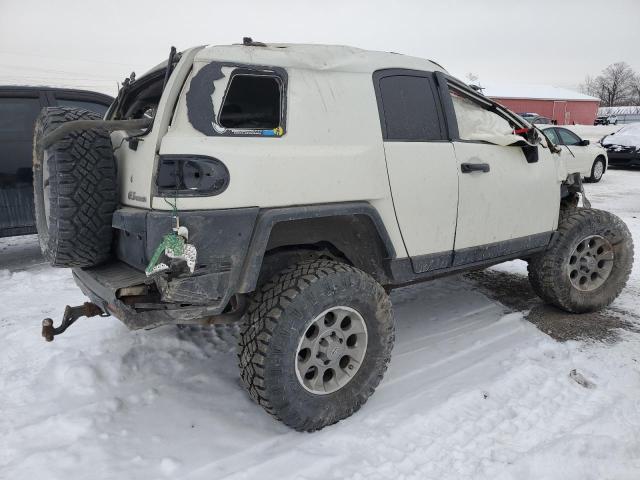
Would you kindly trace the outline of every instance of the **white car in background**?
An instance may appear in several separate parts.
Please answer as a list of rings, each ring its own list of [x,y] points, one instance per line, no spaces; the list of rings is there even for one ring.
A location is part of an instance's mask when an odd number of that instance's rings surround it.
[[[566,128],[553,125],[535,125],[555,144],[564,147],[561,154],[564,155],[569,171],[574,172],[580,172],[586,181],[595,183],[600,181],[608,166],[607,152],[600,144],[592,143],[588,140],[580,138],[577,134]]]

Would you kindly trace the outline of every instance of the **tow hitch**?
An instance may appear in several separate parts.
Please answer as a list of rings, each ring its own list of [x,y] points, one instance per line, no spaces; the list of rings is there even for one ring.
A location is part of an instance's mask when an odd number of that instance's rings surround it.
[[[45,318],[42,322],[42,335],[48,343],[54,340],[54,336],[61,334],[79,318],[83,316],[87,318],[97,316],[107,317],[109,314],[102,311],[102,309],[93,303],[85,302],[83,305],[72,307],[68,305],[66,306],[60,326],[54,328],[52,318]]]

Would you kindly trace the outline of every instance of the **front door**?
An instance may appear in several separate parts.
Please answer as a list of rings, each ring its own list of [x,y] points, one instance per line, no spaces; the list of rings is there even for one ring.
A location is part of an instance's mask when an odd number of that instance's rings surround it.
[[[446,138],[442,110],[431,73],[408,70],[384,70],[375,73],[374,80],[383,132],[384,146],[393,201],[402,237],[416,273],[444,268],[451,265],[455,233],[458,198],[458,174],[454,148]]]
[[[491,102],[456,83],[448,85],[449,99],[453,107],[449,110],[454,116],[458,128],[457,137],[453,140],[459,173],[459,194],[458,215],[453,266],[468,264],[515,253],[546,244],[556,224],[560,200],[560,189],[557,181],[554,160],[548,150],[538,146],[538,159],[530,155],[528,160],[523,147],[511,144],[523,139],[513,135],[514,126],[513,121]]]

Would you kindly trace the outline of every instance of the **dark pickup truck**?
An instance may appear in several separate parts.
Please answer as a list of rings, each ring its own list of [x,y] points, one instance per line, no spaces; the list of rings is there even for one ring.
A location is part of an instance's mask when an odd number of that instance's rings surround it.
[[[0,237],[29,234],[36,233],[33,199],[32,174],[32,143],[34,123],[41,109],[46,107],[65,106],[83,108],[103,115],[114,99],[104,94],[88,91],[46,87],[0,86]]]

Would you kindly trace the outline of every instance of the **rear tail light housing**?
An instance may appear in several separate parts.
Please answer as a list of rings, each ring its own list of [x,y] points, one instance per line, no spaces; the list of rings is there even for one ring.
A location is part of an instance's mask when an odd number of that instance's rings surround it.
[[[223,193],[229,185],[230,177],[227,167],[218,159],[206,156],[162,155],[159,158],[158,170],[156,181],[157,188],[160,195],[172,194],[178,196],[214,196]]]

